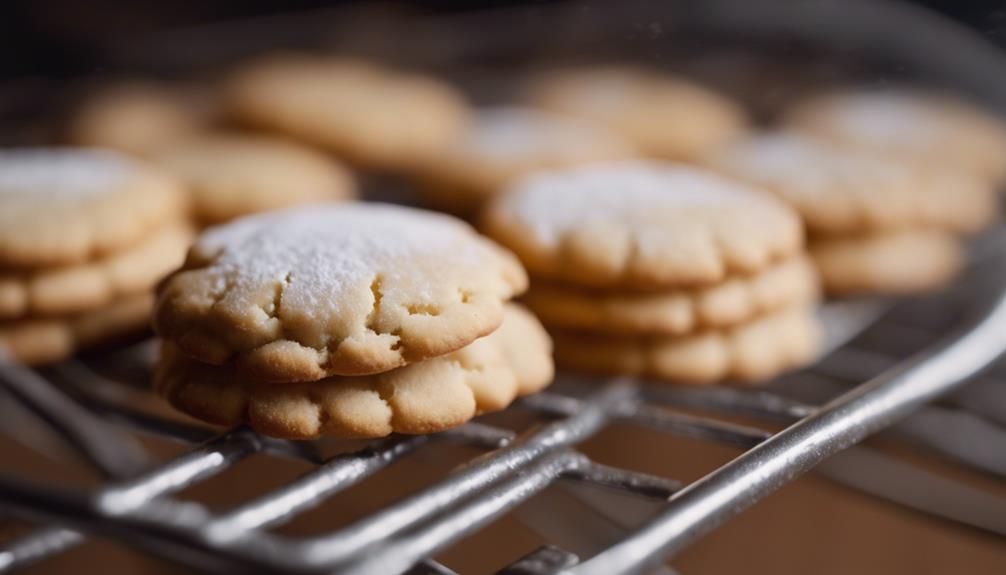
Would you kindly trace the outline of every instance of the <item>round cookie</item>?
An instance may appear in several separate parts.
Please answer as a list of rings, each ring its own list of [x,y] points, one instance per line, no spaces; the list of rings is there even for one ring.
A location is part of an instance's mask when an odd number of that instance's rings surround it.
[[[541,76],[531,87],[531,102],[542,107],[598,123],[621,135],[646,155],[673,160],[691,161],[743,134],[747,128],[746,114],[740,106],[722,95],[689,81],[652,70],[613,67],[560,71]]]
[[[1006,123],[998,117],[951,96],[905,90],[865,91],[839,92],[817,96],[797,105],[785,116],[786,123],[796,128],[827,140],[872,154],[883,154],[910,160],[919,164],[952,167],[996,185],[1006,180]]]
[[[910,230],[902,232],[816,241],[810,247],[810,252],[822,278],[826,291],[836,295],[847,295],[863,293],[876,293],[896,295],[913,293],[934,289],[946,284],[959,272],[965,261],[964,248],[960,239],[950,233],[927,230]]]
[[[540,277],[599,288],[637,290],[678,288],[719,283],[734,274],[752,274],[798,252],[803,246],[803,227],[795,211],[772,196],[696,168],[650,162],[628,162],[542,173],[523,179],[489,204],[482,220],[486,233],[516,253],[532,273]]]
[[[550,383],[553,370],[548,336],[534,317],[516,306],[507,305],[501,328],[453,352],[378,374],[363,376],[335,376],[315,382],[283,385],[250,383],[227,369],[199,363],[180,354],[171,344],[166,344],[155,375],[155,387],[174,407],[199,419],[224,426],[244,424],[261,433],[281,438],[304,439],[322,435],[362,438],[382,437],[391,433],[422,434],[438,432],[462,424],[478,414],[506,408],[516,396],[536,392]]]
[[[188,225],[172,223],[165,226],[137,244],[124,250],[84,264],[42,269],[20,274],[0,273],[0,321],[30,316],[34,317],[60,315],[93,310],[111,302],[117,297],[152,289],[159,280],[181,265],[193,234]]]
[[[238,371],[264,381],[311,381],[332,375],[354,375],[380,372],[458,349],[499,327],[505,300],[526,289],[526,274],[514,256],[476,233],[468,225],[449,216],[391,205],[350,203],[313,205],[248,217],[206,231],[190,251],[185,267],[161,284],[155,317],[155,330],[191,357],[212,364],[232,363]]]
[[[184,95],[168,87],[145,82],[129,82],[110,87],[94,95],[76,112],[69,125],[67,138],[75,145],[110,148],[138,155],[147,155],[167,145],[192,135],[202,128],[203,121],[195,103],[186,101]]]
[[[711,287],[655,293],[619,293],[593,292],[553,283],[534,281],[523,301],[549,326],[608,334],[678,336],[709,329],[733,326],[748,321],[757,316],[789,306],[813,303],[819,296],[819,282],[815,268],[807,258],[798,255],[752,276],[736,276]]]
[[[499,192],[505,185],[522,176],[537,171],[628,158],[634,153],[631,147],[618,136],[598,126],[565,116],[530,108],[512,107],[497,107],[480,110],[467,130],[450,146],[432,158],[419,169],[425,197],[436,206],[455,213],[472,214],[491,196]]]
[[[326,148],[355,162],[377,168],[397,168],[414,164],[431,153],[449,144],[463,128],[467,120],[467,106],[462,97],[446,84],[423,76],[385,69],[359,61],[317,56],[285,54],[272,56],[251,63],[238,71],[229,81],[226,90],[232,113],[239,119],[266,129],[275,130]]]
[[[715,169],[773,192],[796,209],[803,217],[810,231],[823,234],[855,234],[923,227],[965,232],[976,231],[989,223],[996,215],[996,191],[985,182],[954,171],[938,169],[866,154],[839,147],[795,133],[778,132],[755,136],[720,150],[708,157],[708,164]]]
[[[185,139],[156,153],[152,159],[189,186],[193,217],[201,224],[221,223],[247,214],[278,209],[298,204],[351,198],[355,195],[353,177],[343,166],[311,148],[281,138],[236,134],[206,134],[198,137]]]
[[[706,384],[724,381],[755,383],[769,379],[787,370],[811,362],[819,352],[822,344],[822,332],[811,307],[795,306],[756,319],[732,328],[707,331],[699,334],[667,338],[632,338],[586,334],[578,332],[553,331],[556,360],[560,366],[582,371],[642,376],[683,383]]]
[[[156,227],[181,218],[185,208],[185,196],[175,180],[158,170],[114,152],[94,149],[60,148],[20,148],[0,151],[0,268],[28,268],[78,264],[127,247],[141,241]]]
[[[68,358],[81,349],[100,345],[141,332],[149,327],[150,312],[153,306],[153,295],[146,292],[122,298],[100,309],[71,316],[40,319],[26,319],[0,323],[0,355],[9,354],[12,359],[21,363],[32,365],[49,363]]]

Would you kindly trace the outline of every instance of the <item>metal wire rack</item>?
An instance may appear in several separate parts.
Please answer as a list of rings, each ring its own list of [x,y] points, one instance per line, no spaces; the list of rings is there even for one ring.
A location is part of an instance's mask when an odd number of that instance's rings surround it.
[[[987,473],[1003,475],[1004,410],[983,398],[1001,395],[995,373],[971,380],[1006,348],[1006,243],[996,239],[966,279],[944,294],[891,306],[882,302],[830,303],[823,311],[835,348],[822,362],[761,389],[668,387],[627,380],[588,380],[565,375],[552,390],[527,398],[514,408],[534,414],[534,423],[517,433],[479,421],[431,436],[397,436],[325,460],[314,443],[272,440],[240,428],[215,437],[207,429],[147,414],[114,397],[129,382],[109,380],[100,373],[100,360],[69,362],[41,373],[6,362],[0,372],[8,406],[28,407],[109,480],[94,491],[68,491],[16,476],[11,469],[0,476],[0,510],[43,526],[0,547],[0,569],[12,570],[67,550],[91,535],[102,535],[202,570],[226,572],[452,573],[430,557],[556,483],[587,486],[576,488],[587,508],[626,529],[616,543],[585,558],[554,544],[518,559],[502,573],[620,573],[650,568],[815,465],[835,480],[999,535],[1006,535],[1006,501],[912,468],[870,447],[851,447],[870,434],[897,422],[892,432]],[[442,442],[466,445],[486,452],[432,484],[341,529],[305,537],[284,536],[271,530],[391,465]],[[741,447],[743,454],[691,484],[596,463],[578,451],[576,446],[616,421],[627,421],[662,432]],[[317,464],[309,473],[220,514],[170,495],[253,457],[290,457]],[[969,437],[927,434],[927,417],[959,425],[979,425],[991,435],[992,451],[976,452]],[[132,434],[152,434],[196,446],[168,462],[151,462]],[[934,491],[922,499],[883,487],[892,472]],[[635,513],[606,500],[605,491],[623,492],[651,502],[649,513]],[[115,352],[112,362],[146,362],[152,344],[143,343]],[[777,433],[731,420],[737,416],[789,425]],[[943,490],[952,506],[930,495]],[[794,399],[793,389],[817,398]],[[573,533],[583,525],[572,523],[564,528]],[[942,396],[944,403],[921,407]]]

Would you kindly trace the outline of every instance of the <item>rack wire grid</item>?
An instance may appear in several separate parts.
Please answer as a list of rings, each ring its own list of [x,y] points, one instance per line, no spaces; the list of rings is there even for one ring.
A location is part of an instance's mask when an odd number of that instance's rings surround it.
[[[581,513],[522,514],[520,519],[552,541],[499,571],[506,574],[671,572],[662,562],[809,469],[848,487],[999,536],[1006,536],[1006,500],[859,443],[877,431],[943,459],[1000,478],[1006,476],[1006,367],[995,362],[1006,346],[1006,234],[1000,229],[976,243],[970,269],[954,286],[938,294],[894,302],[873,300],[830,302],[820,311],[828,332],[829,352],[816,364],[758,388],[678,387],[627,379],[593,379],[563,373],[548,391],[521,400],[511,408],[531,421],[516,431],[477,420],[450,431],[430,436],[395,436],[326,458],[317,443],[274,440],[241,428],[218,435],[204,427],[150,414],[125,400],[144,382],[154,346],[150,341],[37,371],[0,359],[0,430],[41,453],[53,448],[37,431],[53,433],[106,479],[100,487],[82,492],[58,488],[5,467],[0,476],[0,512],[33,524],[35,530],[0,543],[0,571],[13,571],[68,550],[98,535],[196,569],[213,572],[374,573],[448,574],[452,571],[431,557],[536,496],[548,513],[548,486],[567,490],[582,507]],[[677,11],[730,30],[785,31],[840,45],[843,52],[859,45],[904,57],[932,76],[1006,103],[1006,89],[991,71],[1001,69],[1002,55],[947,26],[895,2],[773,2],[743,9],[745,3],[716,1]],[[276,533],[277,528],[398,462],[414,459],[444,443],[463,445],[484,452],[439,480],[338,529],[302,537]],[[691,483],[600,464],[577,450],[584,441],[621,421],[667,434],[738,447],[740,455]],[[255,458],[278,458],[306,461],[315,468],[296,479],[223,511],[171,496]],[[542,7],[542,19],[516,15],[505,24],[496,12],[425,25],[425,45],[435,58],[459,48],[457,31],[474,28],[507,32],[480,36],[484,55],[518,50],[532,26],[544,37],[552,37],[553,9]],[[227,50],[267,28],[271,34],[330,36],[332,20],[309,15],[279,26],[274,19],[236,27],[228,37],[217,26],[161,41],[166,68],[190,66],[193,55]],[[165,438],[192,447],[169,461],[155,461],[136,439],[142,436]],[[614,544],[588,550],[576,536],[598,519],[619,529]],[[636,7],[615,18],[596,18],[600,31],[616,41],[638,24],[630,15],[646,4],[626,2]],[[123,364],[141,367],[139,380],[121,377]],[[824,26],[839,17],[845,27]]]
[[[1006,238],[998,232],[977,245],[973,266],[962,280],[942,294],[900,302],[849,301],[826,304],[822,311],[832,350],[818,364],[760,388],[671,386],[619,378],[604,380],[563,375],[550,391],[525,398],[512,408],[534,414],[533,422],[518,433],[477,421],[437,435],[393,437],[323,460],[315,443],[273,440],[239,427],[215,438],[206,428],[150,415],[114,398],[114,387],[136,385],[102,375],[102,358],[72,361],[38,372],[7,361],[0,367],[5,417],[14,408],[29,409],[109,480],[90,492],[67,490],[5,471],[0,477],[0,510],[42,527],[0,546],[0,569],[10,571],[74,547],[92,535],[104,536],[203,571],[225,572],[452,573],[430,557],[556,483],[603,488],[575,490],[586,508],[625,528],[615,543],[584,558],[559,545],[547,545],[516,561],[501,572],[603,574],[642,571],[652,567],[814,466],[836,481],[953,521],[1006,536],[1006,500],[909,465],[875,449],[854,445],[870,434],[896,423],[891,432],[956,462],[1000,477],[1006,474],[1006,406],[999,367],[977,378],[1006,348]],[[284,536],[270,530],[399,461],[441,442],[460,443],[486,452],[434,483],[339,529],[305,537]],[[742,454],[693,483],[598,464],[578,451],[577,445],[617,421],[627,421],[662,432],[740,447]],[[313,471],[224,512],[212,512],[202,504],[172,499],[171,494],[218,474],[250,457],[295,457],[318,465]],[[151,462],[131,434],[151,434],[194,445],[193,449],[167,462]],[[149,366],[153,341],[113,352],[112,363],[130,361]],[[652,503],[651,513],[630,512],[609,500],[605,491],[627,493]],[[776,433],[732,420],[737,416],[789,425]],[[584,525],[576,519],[559,528],[573,535]],[[18,425],[6,430],[31,443]]]

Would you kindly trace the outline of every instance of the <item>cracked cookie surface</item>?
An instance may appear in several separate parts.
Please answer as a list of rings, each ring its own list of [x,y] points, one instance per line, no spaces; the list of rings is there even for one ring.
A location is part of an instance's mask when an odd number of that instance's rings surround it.
[[[786,260],[752,276],[736,276],[712,287],[651,293],[614,293],[591,291],[548,282],[534,281],[523,300],[547,325],[564,328],[588,330],[596,333],[638,335],[644,334],[670,336],[689,334],[706,329],[728,327],[748,321],[757,316],[789,306],[815,302],[819,296],[819,280],[813,264],[803,255]]]
[[[143,239],[152,230],[167,222],[180,220],[185,208],[185,196],[177,182],[160,171],[123,155],[105,150],[73,148],[19,148],[0,151],[0,268],[15,269],[77,264],[132,245]]]
[[[753,274],[799,251],[803,245],[803,227],[795,211],[772,196],[699,169],[655,162],[627,162],[542,173],[523,180],[490,203],[481,222],[486,233],[516,253],[531,272],[541,277],[595,288],[645,290],[716,284],[734,274]]]
[[[154,388],[180,411],[213,424],[232,426],[245,423],[260,433],[282,438],[301,439],[323,435],[362,438],[380,437],[393,433],[420,434],[437,432],[462,424],[478,414],[503,409],[518,396],[538,391],[552,381],[551,341],[533,315],[515,305],[508,304],[500,328],[454,352],[378,374],[363,376],[336,376],[314,382],[282,385],[250,382],[230,370],[193,361],[181,354],[173,344],[165,344],[155,375]]]
[[[289,382],[317,380],[330,375],[355,375],[376,373],[453,351],[496,329],[501,323],[504,301],[526,289],[527,276],[515,257],[455,218],[422,210],[378,204],[319,204],[245,218],[206,231],[190,251],[185,266],[160,286],[155,314],[155,329],[184,353],[208,364],[232,364],[239,372],[264,381]]]

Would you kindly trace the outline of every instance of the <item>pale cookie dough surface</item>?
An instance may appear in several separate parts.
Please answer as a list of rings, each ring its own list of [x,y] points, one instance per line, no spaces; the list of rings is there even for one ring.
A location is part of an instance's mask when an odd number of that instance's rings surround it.
[[[822,331],[811,307],[797,306],[764,316],[736,327],[680,337],[637,339],[570,332],[553,332],[558,366],[582,371],[651,377],[677,383],[706,384],[725,382],[756,383],[772,378],[788,370],[812,362],[820,351],[822,344]]]
[[[286,54],[273,56],[247,65],[231,78],[226,89],[232,114],[244,121],[322,146],[355,162],[378,168],[398,168],[411,165],[448,144],[464,127],[468,114],[465,100],[447,84],[419,75],[382,68],[359,61],[303,55]]]
[[[526,289],[526,274],[515,257],[451,216],[391,205],[354,203],[313,205],[248,217],[206,231],[189,253],[185,267],[161,285],[155,317],[155,330],[191,357],[213,364],[229,363],[243,373],[263,380],[287,382],[317,380],[327,376],[375,373],[452,351],[499,327],[505,300]]]
[[[181,265],[193,236],[188,224],[172,223],[152,233],[149,237],[126,249],[83,264],[35,270],[30,273],[11,274],[0,271],[0,320],[16,319],[26,316],[39,317],[68,314],[94,310],[107,304],[117,297],[151,290],[159,280]]]
[[[601,124],[624,137],[646,155],[673,160],[691,161],[743,134],[747,128],[747,118],[741,106],[722,95],[687,80],[653,71],[626,67],[559,71],[541,76],[531,88],[531,102],[542,107]]]
[[[952,281],[963,265],[965,260],[963,241],[951,234],[935,231],[910,231],[906,232],[818,241],[811,243],[810,252],[819,271],[826,291],[836,295],[875,293],[896,295],[927,291],[940,287]]]
[[[566,116],[528,108],[503,106],[483,109],[477,112],[471,125],[443,152],[434,156],[418,170],[426,200],[453,213],[472,214],[491,196],[501,191],[502,187],[520,177],[541,170],[623,159],[634,155],[631,146],[614,133],[601,127]]]
[[[451,353],[378,374],[363,376],[336,376],[315,382],[283,385],[251,383],[228,369],[194,362],[167,343],[155,375],[155,387],[176,409],[213,424],[232,426],[245,423],[260,433],[282,438],[303,439],[324,435],[362,438],[381,437],[393,433],[418,434],[432,433],[458,426],[479,414],[504,409],[515,397],[540,390],[551,382],[553,371],[549,338],[535,318],[516,306],[509,305],[500,329]]]
[[[112,342],[120,338],[138,334],[148,328],[150,315],[153,304],[153,295],[148,292],[122,298],[100,309],[70,316],[41,319],[26,319],[0,323],[0,353],[8,353],[13,360],[30,365],[50,363],[68,358],[79,350]]]
[[[871,153],[887,154],[927,165],[940,165],[955,168],[995,184],[1001,184],[1006,177],[1006,123],[1000,118],[963,101],[949,96],[900,90],[883,91],[853,91],[828,94],[812,98],[798,105],[788,114],[787,124],[816,136]]]
[[[129,82],[106,88],[87,99],[84,105],[76,111],[69,125],[68,138],[75,145],[109,148],[143,156],[192,135],[201,129],[205,121],[197,103],[179,91],[155,83]]]
[[[818,299],[820,290],[816,269],[806,257],[798,256],[784,261],[752,276],[736,276],[712,287],[651,293],[615,293],[588,291],[564,285],[535,281],[522,300],[550,327],[587,330],[595,333],[675,336],[694,333],[708,329],[728,327],[748,321],[757,316],[791,306],[812,303]]]
[[[158,170],[114,152],[94,149],[68,148],[19,148],[0,151],[0,269],[43,267],[81,263],[139,242],[156,227],[181,218],[185,208],[185,196],[176,181]]]
[[[253,213],[274,210],[299,204],[352,198],[355,194],[353,177],[345,167],[314,149],[285,139],[265,136],[218,133],[185,139],[162,150],[153,156],[153,160],[184,183],[189,189],[193,217],[201,224],[215,224]]]
[[[544,278],[609,289],[664,289],[716,284],[733,274],[753,274],[801,250],[804,232],[799,217],[790,207],[768,194],[696,168],[650,162],[625,162],[541,173],[522,180],[488,204],[482,222],[486,233],[516,253],[532,273]]]
[[[943,170],[843,148],[793,132],[777,132],[755,136],[720,150],[707,159],[710,166],[732,176],[771,191],[790,204],[802,215],[810,231],[825,234],[870,233],[918,227],[926,227],[965,232],[977,230],[986,225],[997,215],[995,189],[984,181],[953,170]]]

